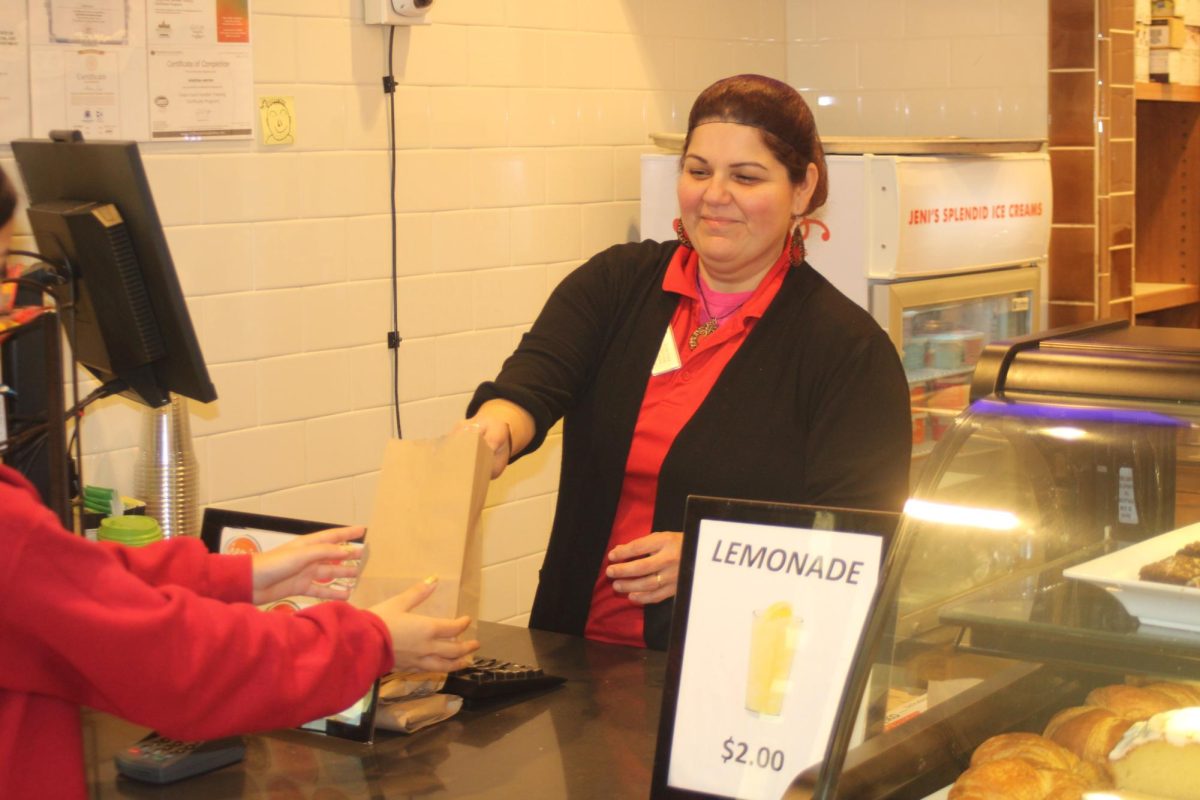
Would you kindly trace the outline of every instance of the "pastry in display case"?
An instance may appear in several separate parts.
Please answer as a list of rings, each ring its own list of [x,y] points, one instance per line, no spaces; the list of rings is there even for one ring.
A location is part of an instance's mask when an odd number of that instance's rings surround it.
[[[1130,326],[1126,321],[1100,321],[984,346],[970,382],[970,404],[943,435],[920,475],[888,555],[883,584],[845,693],[827,760],[798,777],[788,796],[828,798],[1071,798],[1200,800],[1200,587],[1194,584],[1193,560],[1200,556],[1200,331]]]

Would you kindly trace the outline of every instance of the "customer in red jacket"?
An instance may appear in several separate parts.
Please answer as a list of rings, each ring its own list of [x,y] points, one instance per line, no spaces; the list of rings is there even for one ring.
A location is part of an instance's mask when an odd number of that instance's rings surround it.
[[[353,575],[353,568],[329,563],[347,557],[339,543],[362,535],[363,528],[336,529],[305,537],[294,544],[256,555],[210,555],[198,539],[178,538],[136,549],[109,543],[94,543],[65,531],[28,482],[11,468],[0,465],[0,799],[85,798],[80,706],[88,706],[153,728],[169,737],[191,740],[292,726],[340,711],[362,696],[376,678],[394,668],[404,671],[448,671],[464,667],[478,642],[457,642],[469,619],[439,620],[408,613],[434,591],[432,580],[364,611],[342,602],[322,603],[294,615],[262,613],[255,605],[293,594],[338,598],[339,590],[313,581]],[[0,170],[0,264],[11,240],[15,199],[12,187]]]

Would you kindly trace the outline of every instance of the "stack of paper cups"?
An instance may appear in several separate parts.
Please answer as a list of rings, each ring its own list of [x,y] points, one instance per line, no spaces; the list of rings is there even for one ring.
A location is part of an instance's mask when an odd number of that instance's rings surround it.
[[[146,503],[145,515],[159,521],[165,538],[199,534],[198,471],[187,412],[186,398],[175,396],[170,404],[156,409],[147,409],[144,418],[142,447],[135,468],[135,491]]]

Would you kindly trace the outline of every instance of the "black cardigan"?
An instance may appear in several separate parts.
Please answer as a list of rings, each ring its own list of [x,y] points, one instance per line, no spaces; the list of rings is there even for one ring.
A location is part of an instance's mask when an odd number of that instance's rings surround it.
[[[681,429],[661,467],[652,531],[682,531],[686,497],[691,494],[898,511],[908,493],[911,422],[907,384],[896,349],[875,321],[806,263],[788,271],[777,296],[734,355],[691,420]],[[537,432],[524,453],[536,449],[557,419],[564,418],[562,467],[555,517],[530,620],[531,627],[582,635],[586,624],[594,584],[609,540],[633,433],[649,374],[679,296],[662,290],[663,275],[677,244],[646,241],[615,246],[595,256],[564,279],[494,381],[481,384],[468,406],[468,417],[486,400],[505,397],[533,415]],[[671,602],[646,607],[645,638],[650,647],[665,648],[669,634]]]

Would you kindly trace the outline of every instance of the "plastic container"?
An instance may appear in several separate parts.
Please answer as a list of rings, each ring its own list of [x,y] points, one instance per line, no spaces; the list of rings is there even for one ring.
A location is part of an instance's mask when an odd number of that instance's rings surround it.
[[[965,366],[974,366],[977,362],[982,352],[985,337],[983,333],[978,331],[964,331],[961,333],[963,345],[963,362]]]
[[[910,401],[912,420],[912,442],[914,446],[924,443],[928,437],[928,416],[926,402],[926,390],[924,385],[910,386]]]
[[[922,445],[927,439],[928,434],[927,429],[927,421],[929,415],[924,412],[912,412],[912,446]]]
[[[927,402],[929,408],[956,412],[960,411],[968,405],[970,397],[970,378],[966,375],[958,375],[937,379],[932,382]]]
[[[163,539],[163,530],[156,519],[142,515],[125,515],[113,517],[107,517],[101,520],[97,532],[97,540],[114,542],[133,547],[143,546]]]
[[[929,364],[936,369],[951,370],[960,368],[964,366],[964,338],[961,331],[932,335],[929,340]]]
[[[903,349],[903,365],[906,370],[914,370],[921,369],[927,366],[929,336],[914,336],[904,340]]]

